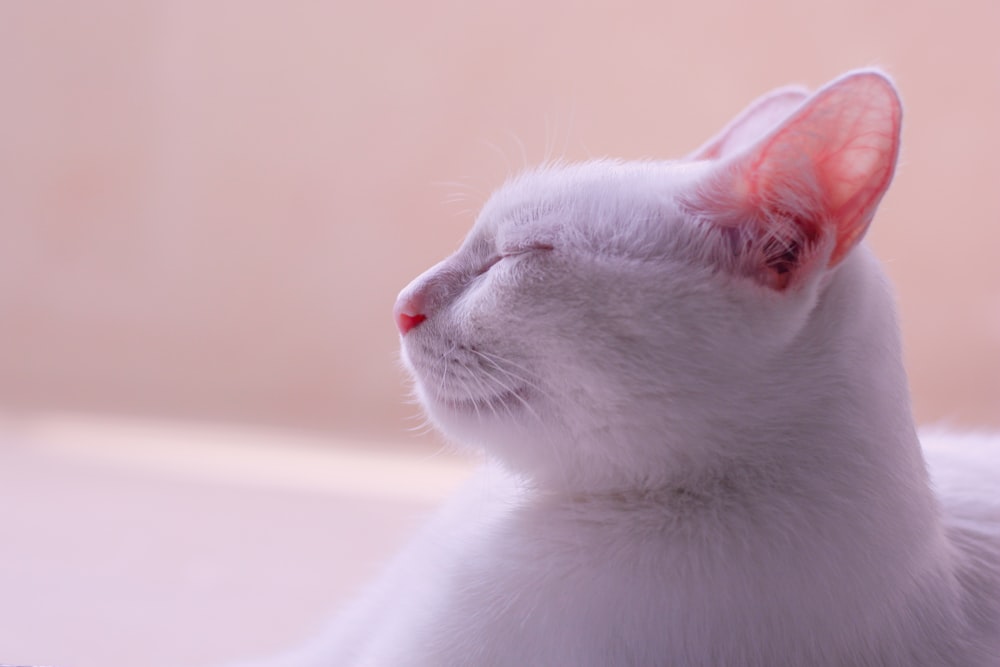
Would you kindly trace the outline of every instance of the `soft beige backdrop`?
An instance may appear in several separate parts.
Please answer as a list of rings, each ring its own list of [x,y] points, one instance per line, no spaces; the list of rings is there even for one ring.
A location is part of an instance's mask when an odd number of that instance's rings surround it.
[[[482,198],[512,170],[548,157],[675,157],[696,146],[754,96],[772,87],[794,81],[816,86],[849,68],[879,64],[895,75],[907,105],[902,168],[869,237],[898,285],[909,366],[920,420],[1000,426],[1000,121],[1000,5],[993,0],[947,3],[923,1],[615,2],[259,2],[11,0],[0,7],[0,406],[16,411],[89,410],[258,423],[398,437],[414,422],[395,360],[396,336],[389,314],[395,294],[409,279],[457,245]]]
[[[895,74],[907,105],[902,167],[869,237],[898,285],[908,361],[920,420],[1000,427],[1000,2],[928,0],[549,2],[229,0],[0,0],[0,563],[0,663],[84,667],[193,667],[263,653],[300,641],[376,571],[426,513],[464,477],[469,465],[416,445],[414,408],[405,404],[390,305],[403,284],[458,244],[482,199],[513,170],[548,157],[671,157],[692,150],[756,95],[792,81],[817,86],[849,68],[877,64]]]

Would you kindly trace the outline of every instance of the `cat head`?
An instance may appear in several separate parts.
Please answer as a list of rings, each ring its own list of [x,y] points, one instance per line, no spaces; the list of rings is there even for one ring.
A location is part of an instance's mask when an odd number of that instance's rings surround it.
[[[823,338],[831,326],[817,326],[824,293],[840,274],[864,270],[851,260],[894,173],[902,112],[892,83],[878,72],[860,71],[846,75],[811,95],[800,89],[781,89],[756,101],[717,136],[684,160],[658,162],[593,161],[579,164],[549,165],[519,175],[491,196],[459,250],[421,275],[402,291],[395,306],[404,362],[415,378],[417,395],[434,423],[454,440],[480,446],[527,476],[573,486],[659,476],[694,464],[724,446],[726,428],[736,428],[761,409],[761,395],[802,393],[801,387],[783,385],[791,362],[807,368],[821,341],[803,341],[806,329]]]

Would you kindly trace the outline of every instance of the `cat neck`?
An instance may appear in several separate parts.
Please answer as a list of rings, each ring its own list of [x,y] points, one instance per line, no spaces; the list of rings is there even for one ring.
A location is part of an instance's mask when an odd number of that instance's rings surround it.
[[[545,530],[564,524],[570,536],[588,530],[609,532],[607,543],[621,544],[640,539],[648,559],[675,564],[688,588],[678,592],[686,605],[711,605],[716,598],[745,609],[748,620],[766,612],[791,623],[803,599],[824,600],[813,612],[834,627],[848,627],[877,608],[885,619],[895,617],[888,607],[894,605],[933,615],[953,607],[953,556],[930,485],[913,422],[890,289],[872,255],[857,251],[825,287],[815,307],[815,316],[773,366],[771,381],[734,388],[731,396],[719,397],[719,405],[746,404],[746,408],[680,432],[665,422],[660,449],[688,453],[686,459],[671,459],[672,469],[631,470],[632,476],[592,478],[586,484],[566,484],[569,474],[538,481],[529,491],[525,511],[552,518]],[[704,609],[706,617],[727,611]],[[679,446],[670,438],[691,438]],[[718,588],[718,598],[704,593]]]
[[[670,416],[675,406],[639,406],[634,418],[593,451],[624,452],[638,443],[645,448],[640,456],[621,455],[602,466],[583,465],[577,470],[563,466],[531,476],[534,487],[547,496],[574,500],[655,499],[665,507],[687,507],[718,501],[786,505],[790,498],[821,515],[836,507],[863,515],[905,522],[916,533],[936,530],[936,510],[913,421],[891,291],[873,254],[860,246],[822,288],[811,318],[792,343],[766,367],[766,381],[721,383],[725,388],[712,397],[714,412],[681,421]],[[696,404],[681,413],[696,414]],[[609,502],[610,506],[628,507],[628,503]],[[665,453],[656,464],[656,451]]]

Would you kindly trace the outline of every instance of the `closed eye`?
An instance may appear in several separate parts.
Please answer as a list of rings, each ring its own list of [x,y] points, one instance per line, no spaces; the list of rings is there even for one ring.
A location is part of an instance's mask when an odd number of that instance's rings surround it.
[[[513,257],[530,253],[537,252],[551,251],[555,248],[551,244],[538,242],[537,243],[521,244],[501,251],[500,257],[503,258]]]
[[[545,243],[532,243],[513,246],[503,250],[497,255],[492,257],[479,268],[475,275],[479,276],[484,274],[501,261],[505,259],[510,259],[532,253],[550,251],[554,249],[553,245]]]

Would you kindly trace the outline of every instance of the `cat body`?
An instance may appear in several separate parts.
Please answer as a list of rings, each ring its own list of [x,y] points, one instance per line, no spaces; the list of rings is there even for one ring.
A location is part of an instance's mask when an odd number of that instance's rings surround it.
[[[931,478],[913,424],[891,289],[862,237],[893,175],[902,113],[892,83],[875,71],[851,73],[813,94],[784,88],[759,100],[714,139],[683,161],[549,165],[511,180],[489,200],[461,249],[405,288],[395,308],[405,359],[429,416],[452,439],[484,450],[491,461],[426,527],[367,594],[341,616],[332,631],[286,663],[303,667],[598,666],[745,667],[824,666],[995,667],[1000,661],[1000,443],[987,437],[957,442],[930,436]]]
[[[696,498],[660,498],[656,494],[569,500],[541,497],[498,470],[484,470],[398,560],[361,605],[339,620],[336,633],[324,638],[291,664],[319,667],[329,665],[669,665],[964,666],[996,664],[994,648],[984,647],[976,619],[997,614],[997,571],[963,572],[955,566],[976,552],[996,554],[998,541],[974,530],[964,533],[969,542],[952,555],[944,544],[877,569],[849,531],[825,536],[808,514],[774,506],[769,513],[741,506],[743,519],[754,517],[754,535],[718,516],[708,524],[705,515],[727,511]]]

